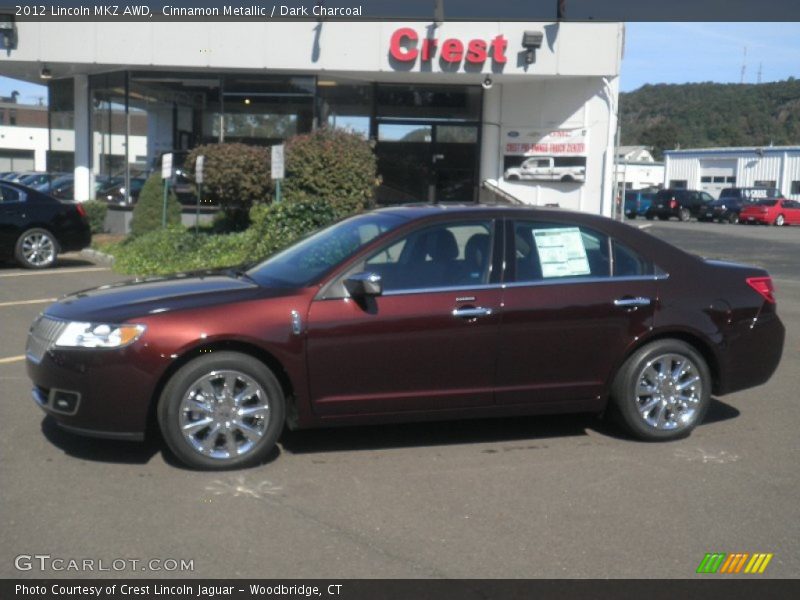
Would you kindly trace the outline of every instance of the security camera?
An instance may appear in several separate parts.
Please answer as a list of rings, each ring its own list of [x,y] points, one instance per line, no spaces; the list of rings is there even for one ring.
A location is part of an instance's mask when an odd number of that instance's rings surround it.
[[[482,83],[483,90],[484,89],[488,89],[492,88],[493,84],[493,80],[490,76],[486,76],[486,77]]]

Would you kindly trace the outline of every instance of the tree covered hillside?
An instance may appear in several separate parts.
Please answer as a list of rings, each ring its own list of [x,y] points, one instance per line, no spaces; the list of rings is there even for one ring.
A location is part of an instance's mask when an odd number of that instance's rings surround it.
[[[708,147],[776,145],[800,145],[800,80],[792,78],[786,81],[760,84],[720,84],[710,83],[674,85],[670,84],[646,85],[632,92],[620,94],[620,120],[623,145],[644,145],[653,147],[656,158],[660,159],[664,149]]]

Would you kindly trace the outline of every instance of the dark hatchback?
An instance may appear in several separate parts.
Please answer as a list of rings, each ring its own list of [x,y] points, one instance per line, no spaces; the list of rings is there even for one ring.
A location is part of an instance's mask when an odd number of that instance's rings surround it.
[[[727,188],[722,190],[718,199],[708,204],[704,213],[698,216],[698,220],[705,221],[716,221],[735,224],[739,222],[740,213],[744,207],[756,204],[760,200],[781,198],[781,193],[777,188],[757,187],[748,187],[744,188]]]
[[[2,181],[0,185],[0,259],[14,259],[23,267],[36,269],[49,267],[55,264],[59,253],[83,249],[91,244],[91,233],[85,210],[80,204],[62,201],[22,185]]]
[[[658,192],[645,213],[646,219],[652,220],[655,216],[662,220],[667,220],[672,217],[676,217],[681,221],[689,221],[692,217],[697,218],[705,214],[706,207],[715,199],[707,193],[700,191],[680,189],[665,189]]]
[[[767,382],[780,361],[784,338],[769,274],[760,268],[702,260],[625,224],[589,214],[527,208],[425,205],[384,209],[352,217],[303,240],[251,268],[128,282],[75,293],[48,307],[31,326],[26,353],[35,402],[64,427],[79,434],[141,440],[150,422],[157,423],[170,449],[186,464],[205,469],[235,468],[264,460],[283,429],[348,424],[567,412],[612,412],[635,437],[663,441],[687,435],[703,418],[713,394],[722,395]]]

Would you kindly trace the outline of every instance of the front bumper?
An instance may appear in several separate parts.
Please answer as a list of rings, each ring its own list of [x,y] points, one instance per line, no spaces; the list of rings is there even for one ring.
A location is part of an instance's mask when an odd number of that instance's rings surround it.
[[[32,394],[35,403],[61,426],[77,433],[99,437],[122,439],[143,439],[147,425],[148,416],[157,380],[153,373],[157,372],[144,357],[145,352],[133,345],[119,350],[49,349],[37,363],[30,355],[26,361],[27,372],[33,384]]]

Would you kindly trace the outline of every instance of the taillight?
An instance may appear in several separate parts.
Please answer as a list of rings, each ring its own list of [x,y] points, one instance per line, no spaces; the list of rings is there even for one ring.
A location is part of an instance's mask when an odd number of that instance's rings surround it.
[[[80,216],[85,218],[87,213],[84,207],[81,203],[76,203],[76,209]]]
[[[676,208],[678,204],[676,199],[674,198],[673,197],[670,201],[669,206],[671,209],[675,209]]]
[[[776,302],[775,295],[775,289],[771,277],[767,276],[768,277],[752,277],[746,279],[746,283],[763,297],[768,302],[773,304]]]

